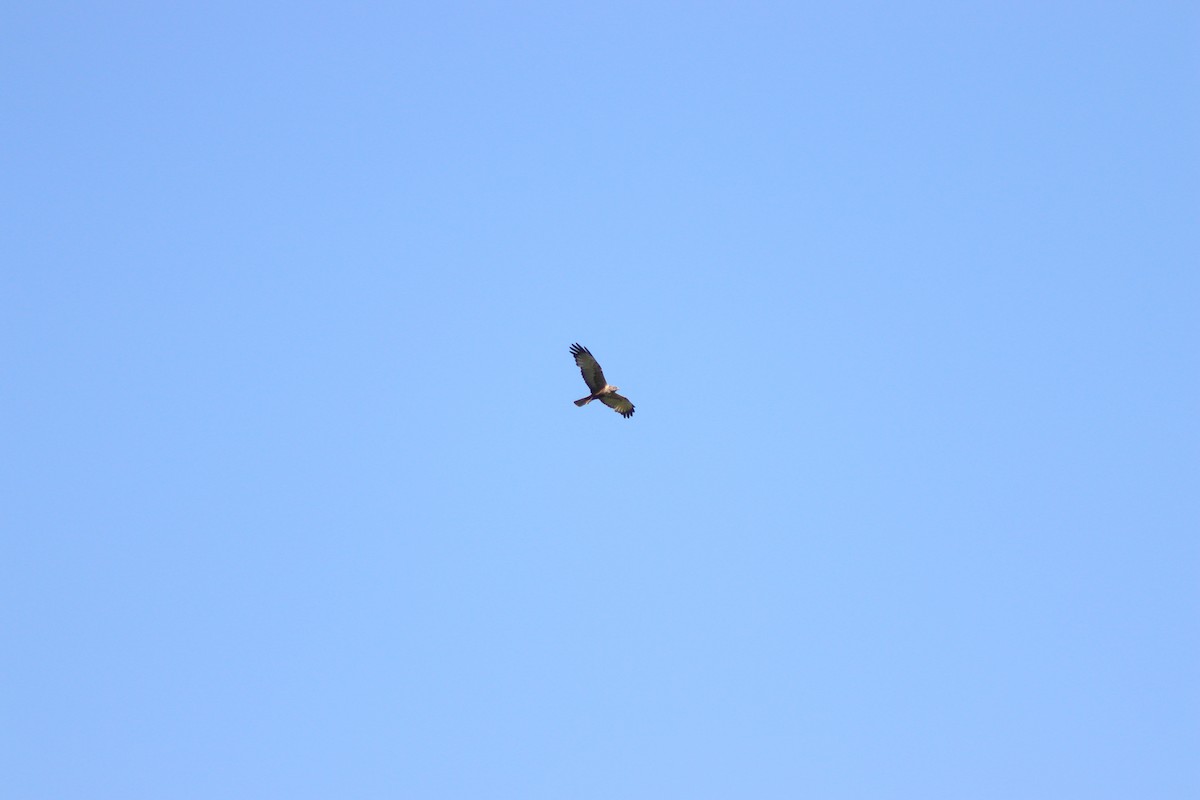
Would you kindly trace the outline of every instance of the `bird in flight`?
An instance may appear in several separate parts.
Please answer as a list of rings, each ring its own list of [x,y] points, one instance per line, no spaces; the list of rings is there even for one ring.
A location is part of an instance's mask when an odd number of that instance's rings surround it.
[[[634,405],[624,396],[617,394],[619,387],[607,384],[600,366],[589,350],[576,343],[571,346],[570,351],[574,358],[590,391],[589,395],[574,402],[576,406],[582,407],[593,400],[598,400],[626,418],[631,417],[634,412]]]

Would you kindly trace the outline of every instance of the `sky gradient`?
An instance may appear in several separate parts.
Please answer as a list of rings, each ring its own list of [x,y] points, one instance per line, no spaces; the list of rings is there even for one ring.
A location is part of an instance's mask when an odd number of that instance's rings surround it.
[[[1200,357],[1200,105],[1200,14],[1193,3],[764,3],[112,4],[42,2],[0,12],[0,369],[0,609],[0,770],[12,798],[1190,798],[1200,796]],[[586,345],[638,409],[629,421],[598,405],[572,406],[586,391],[567,346]]]

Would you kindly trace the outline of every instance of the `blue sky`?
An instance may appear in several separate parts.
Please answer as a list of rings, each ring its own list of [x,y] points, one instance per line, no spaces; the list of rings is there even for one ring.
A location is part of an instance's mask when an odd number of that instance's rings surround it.
[[[6,7],[0,20],[2,434],[0,764],[12,797],[989,798],[1187,798],[1200,792],[1198,276],[1200,15],[1192,3],[866,3],[94,4],[49,2]],[[638,406],[634,418],[571,404],[585,389],[566,349],[580,341]]]

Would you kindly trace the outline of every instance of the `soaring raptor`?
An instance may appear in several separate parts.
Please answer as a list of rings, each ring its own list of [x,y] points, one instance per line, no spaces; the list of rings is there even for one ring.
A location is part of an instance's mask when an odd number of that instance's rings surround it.
[[[625,397],[617,393],[619,387],[607,384],[600,366],[589,350],[576,343],[571,346],[570,351],[574,358],[590,391],[589,395],[574,402],[578,406],[583,406],[592,401],[597,399],[626,418],[631,417],[635,409],[633,404]]]

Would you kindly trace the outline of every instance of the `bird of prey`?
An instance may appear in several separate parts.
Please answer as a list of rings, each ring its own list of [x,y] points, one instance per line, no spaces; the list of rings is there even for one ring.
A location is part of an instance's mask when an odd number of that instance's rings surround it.
[[[617,393],[619,387],[607,384],[600,366],[589,350],[576,343],[571,346],[570,351],[574,358],[590,391],[589,395],[574,402],[576,406],[582,407],[593,400],[598,400],[626,418],[631,417],[634,412],[634,405],[625,397]]]

